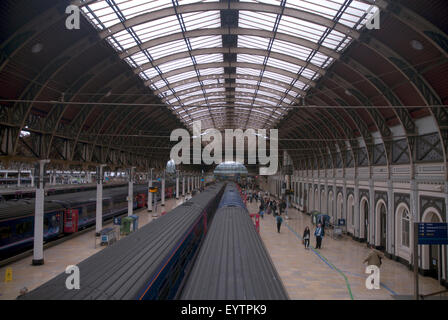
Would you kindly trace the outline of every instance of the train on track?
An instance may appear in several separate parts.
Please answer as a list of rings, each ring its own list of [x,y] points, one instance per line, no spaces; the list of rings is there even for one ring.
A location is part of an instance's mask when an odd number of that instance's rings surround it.
[[[256,230],[241,196],[239,186],[230,181],[227,185],[206,237],[180,297],[183,300],[284,300],[289,299],[285,288],[259,235]]]
[[[59,194],[45,197],[44,208],[44,242],[48,242],[79,230],[84,229],[95,224],[96,210],[96,190]],[[0,203],[0,261],[31,248],[34,240],[34,220],[35,198],[10,200]],[[128,186],[103,189],[103,221],[127,212],[127,206]],[[148,189],[147,185],[134,185],[134,209],[141,208],[147,206],[147,197]],[[165,186],[165,198],[172,198],[175,194],[175,184],[167,182]],[[160,187],[160,182],[154,182],[153,185]],[[157,195],[160,201],[160,191]],[[73,229],[74,224],[77,228]]]
[[[176,299],[179,295],[212,220],[224,189],[224,184],[215,184],[207,187],[204,191],[126,237],[83,261],[77,265],[82,276],[80,290],[68,290],[65,285],[67,274],[62,273],[39,287],[18,298],[28,299],[99,300],[109,299],[118,300],[139,300]]]

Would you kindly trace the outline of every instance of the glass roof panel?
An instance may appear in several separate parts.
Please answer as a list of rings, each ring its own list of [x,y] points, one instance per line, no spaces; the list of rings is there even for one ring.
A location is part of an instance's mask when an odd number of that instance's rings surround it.
[[[222,37],[220,36],[199,36],[201,37],[197,37],[189,38],[190,43],[193,50],[204,48],[212,48],[221,47],[222,45]]]

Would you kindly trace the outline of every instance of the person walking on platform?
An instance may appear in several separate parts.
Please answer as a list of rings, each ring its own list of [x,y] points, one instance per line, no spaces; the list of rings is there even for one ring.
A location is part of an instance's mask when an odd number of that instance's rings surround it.
[[[281,223],[282,225],[283,219],[279,214],[278,216],[276,216],[277,227],[278,233],[280,233]]]
[[[277,211],[276,213],[277,207],[277,205],[275,199],[272,203],[272,207],[273,215],[276,216],[277,216]]]
[[[305,249],[309,249],[310,237],[310,230],[308,226],[306,226],[306,227],[303,234],[303,243],[305,247]]]
[[[283,200],[282,199],[279,205],[280,216],[281,215],[281,213],[282,215],[285,210],[286,206],[286,202]]]
[[[266,204],[266,212],[267,214],[271,214],[271,208],[270,201],[267,201]]]
[[[316,249],[321,249],[322,238],[324,237],[324,232],[320,223],[319,223],[314,233],[314,234],[316,238]]]
[[[265,207],[263,202],[262,202],[259,207],[259,214],[263,220],[263,218]]]

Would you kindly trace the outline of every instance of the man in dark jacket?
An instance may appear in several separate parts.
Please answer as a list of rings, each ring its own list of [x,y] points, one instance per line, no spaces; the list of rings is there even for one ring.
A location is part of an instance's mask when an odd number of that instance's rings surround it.
[[[321,224],[319,223],[314,233],[314,234],[316,238],[316,249],[321,249],[321,245],[323,236],[324,236],[324,232]]]
[[[277,217],[276,215],[276,219],[277,225],[278,233],[280,233],[281,223],[282,225],[283,219],[279,214]]]

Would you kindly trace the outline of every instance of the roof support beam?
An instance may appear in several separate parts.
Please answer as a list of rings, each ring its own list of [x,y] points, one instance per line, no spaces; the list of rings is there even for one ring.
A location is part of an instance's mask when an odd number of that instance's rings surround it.
[[[210,36],[220,36],[229,34],[232,35],[242,35],[260,37],[269,39],[275,35],[272,31],[257,29],[237,27],[239,28],[220,28],[213,28],[193,30],[184,32],[186,37],[191,38]],[[318,50],[322,54],[335,59],[339,58],[340,54],[329,48],[322,46],[319,47],[316,43],[293,35],[278,32],[274,38],[287,42],[314,50]],[[148,49],[167,43],[183,39],[183,33],[174,33],[172,34],[152,39],[142,43],[140,46],[135,46],[127,49],[119,54],[121,59],[131,56],[139,52],[143,49]]]
[[[165,8],[135,16],[123,22],[118,23],[104,30],[99,33],[100,37],[104,39],[125,29],[160,19],[178,14],[211,11],[218,11],[227,9],[245,11],[253,11],[277,14],[281,14],[315,24],[332,28],[355,39],[359,38],[359,32],[348,27],[340,23],[336,23],[332,20],[323,16],[302,10],[287,7],[282,10],[281,6],[258,3],[255,7],[252,3],[238,2],[221,2],[205,3],[201,2],[178,6],[174,9],[173,7]]]
[[[228,63],[224,62],[213,62],[211,63],[197,64],[196,67],[199,70],[213,68],[223,68],[227,67],[242,68],[248,68],[258,70],[262,70],[262,65],[254,63],[242,62],[232,62]],[[160,75],[156,76],[145,82],[145,85],[149,86],[151,84],[167,78],[195,70],[193,66],[186,66],[188,67],[179,68]],[[295,79],[298,78],[296,74],[292,72],[275,67],[270,66],[266,66],[266,70],[274,73]],[[298,79],[300,82],[309,84],[312,87],[314,87],[316,83],[303,76],[299,76]]]

